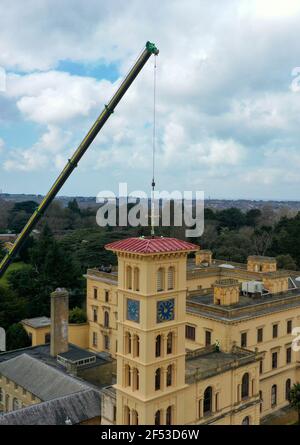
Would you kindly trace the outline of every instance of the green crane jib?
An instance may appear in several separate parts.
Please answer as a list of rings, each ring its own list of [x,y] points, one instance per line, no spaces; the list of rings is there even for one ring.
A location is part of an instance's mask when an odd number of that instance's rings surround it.
[[[16,240],[12,248],[4,258],[0,265],[0,279],[13,259],[44,213],[75,168],[77,167],[78,163],[114,110],[117,105],[152,54],[158,55],[159,51],[153,43],[147,42],[144,50],[108,104],[104,106],[104,109],[91,128],[86,136],[76,150],[71,159],[69,159],[63,170],[37,209],[33,214]]]

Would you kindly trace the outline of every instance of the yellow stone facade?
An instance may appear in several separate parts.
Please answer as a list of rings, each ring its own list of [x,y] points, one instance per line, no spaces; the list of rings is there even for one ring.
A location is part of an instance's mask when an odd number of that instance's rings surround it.
[[[160,423],[166,423],[167,410],[171,406],[172,424],[216,423],[241,424],[247,416],[250,423],[258,424],[261,418],[288,404],[287,389],[300,378],[297,363],[300,354],[290,350],[293,337],[290,329],[300,324],[300,297],[295,288],[291,293],[288,272],[273,270],[275,263],[261,260],[261,264],[269,264],[264,271],[244,265],[227,268],[220,267],[215,260],[207,267],[198,267],[194,260],[187,259],[185,254],[141,255],[118,252],[118,271],[110,274],[91,269],[87,271],[87,308],[90,328],[89,332],[90,348],[97,351],[108,351],[117,361],[117,376],[116,393],[117,397],[116,424],[133,423],[155,424],[155,416],[158,410],[161,416]],[[240,364],[227,370],[220,365],[215,376],[201,376],[199,381],[186,383],[187,376],[191,362],[185,355],[194,352],[201,367],[201,352],[213,345],[219,342],[222,353],[230,355],[235,348],[252,352],[256,355],[252,362],[243,367],[243,359],[233,359]],[[171,297],[175,299],[176,318],[165,325],[156,323],[155,317],[158,301]],[[267,297],[245,303],[247,299],[239,291],[242,282],[252,281],[262,281],[265,292],[269,292]],[[207,416],[202,415],[204,391],[210,385],[213,389],[213,401],[218,393],[218,406]],[[127,298],[140,301],[140,324],[126,320],[126,310]],[[168,267],[175,268],[175,289],[157,291],[157,271],[164,269],[160,282],[168,283]],[[241,390],[241,379],[245,372],[249,373],[251,391],[246,406],[238,395]],[[159,367],[161,371],[162,387],[158,395],[153,386],[153,376]],[[205,301],[215,292],[223,293],[223,304],[212,304]],[[165,385],[169,365],[175,365],[172,389]],[[170,355],[166,353],[167,337],[171,331],[174,336],[174,352]],[[155,357],[156,338],[161,335],[161,356]],[[131,267],[131,289],[128,286],[127,266]],[[137,290],[133,270],[138,270],[139,278]],[[132,340],[130,352],[126,349],[129,333]],[[109,320],[104,321],[105,312],[109,312]],[[96,334],[97,344],[92,344]],[[230,296],[225,294],[230,288]],[[221,280],[222,286],[215,283]],[[108,342],[104,336],[110,337]],[[135,354],[139,347],[139,355]]]

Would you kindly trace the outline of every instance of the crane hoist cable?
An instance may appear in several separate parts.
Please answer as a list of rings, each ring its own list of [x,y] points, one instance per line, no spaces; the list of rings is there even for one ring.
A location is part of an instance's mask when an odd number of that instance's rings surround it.
[[[155,165],[156,143],[156,82],[157,60],[157,55],[154,55],[154,59],[153,88],[153,123],[152,146],[152,181],[151,185],[152,189],[151,198],[151,234],[154,238],[155,232],[155,204],[154,199],[155,185]]]

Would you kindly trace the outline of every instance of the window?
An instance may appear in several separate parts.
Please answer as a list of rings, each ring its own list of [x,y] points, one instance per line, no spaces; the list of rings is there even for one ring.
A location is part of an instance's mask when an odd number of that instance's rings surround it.
[[[107,290],[105,290],[105,301],[106,303],[109,302],[109,291]]]
[[[2,388],[0,388],[0,403],[3,403],[4,399],[4,392]]]
[[[166,411],[166,425],[172,425],[172,406],[169,406]]]
[[[116,419],[116,405],[114,405],[113,408],[113,420],[115,423]]]
[[[260,360],[259,371],[260,374],[264,373],[263,372],[263,360]]]
[[[93,322],[97,322],[98,318],[97,308],[93,308]]]
[[[139,357],[140,349],[140,342],[139,337],[138,335],[134,335],[134,341],[133,339],[134,345],[134,355],[135,357]]]
[[[162,369],[158,368],[155,373],[155,390],[160,390],[161,386],[161,370]]]
[[[126,273],[126,285],[127,289],[132,289],[132,270],[131,266],[127,266]]]
[[[97,333],[95,332],[93,332],[92,343],[95,348],[97,345]]]
[[[278,324],[274,324],[272,328],[273,332],[273,338],[277,338],[278,336]]]
[[[211,345],[211,331],[206,330],[205,333],[205,346],[207,346]]]
[[[161,412],[159,409],[157,412],[156,410],[155,417],[155,425],[157,426],[161,424]]]
[[[273,385],[271,389],[271,405],[272,407],[276,406],[277,402],[277,385]]]
[[[262,391],[259,391],[260,406],[260,414],[262,411],[262,404],[263,400]]]
[[[287,334],[291,334],[292,332],[292,320],[288,320],[287,323]]]
[[[212,387],[210,386],[208,387],[207,387],[204,393],[203,408],[203,414],[206,415],[210,414],[212,411]]]
[[[163,291],[164,289],[164,270],[163,268],[159,268],[157,272],[157,291]]]
[[[247,333],[245,332],[243,333],[241,333],[241,347],[247,347]]]
[[[130,425],[130,410],[128,406],[125,406],[124,409],[124,424],[126,425]]]
[[[30,345],[32,345],[32,333],[28,333],[28,334]]]
[[[292,362],[292,349],[291,347],[287,347],[286,350],[286,363],[289,364]]]
[[[278,354],[277,352],[273,352],[272,355],[272,369],[276,369],[278,365]]]
[[[175,275],[175,271],[174,267],[169,267],[168,272],[168,290],[170,290],[174,289]]]
[[[133,373],[133,390],[139,390],[139,370],[136,368],[134,368]]]
[[[45,336],[45,342],[46,344],[50,343],[51,339],[51,337],[50,333],[46,333]]]
[[[18,410],[19,408],[19,403],[17,399],[15,397],[13,400],[13,411]]]
[[[195,327],[188,325],[186,325],[186,339],[188,339],[194,341],[195,341]]]
[[[129,365],[125,365],[125,386],[131,386],[131,370]]]
[[[161,355],[161,345],[162,341],[160,340],[162,340],[161,335],[159,335],[156,337],[155,350],[155,357],[160,357]]]
[[[132,410],[132,425],[138,425],[138,412],[136,410]]]
[[[257,331],[257,343],[259,343],[263,342],[263,328],[258,328]]]
[[[125,348],[126,354],[131,354],[131,334],[128,332],[126,332],[125,337]]]
[[[109,350],[110,346],[110,342],[109,337],[110,336],[104,335],[104,349]]]
[[[135,291],[139,291],[139,268],[135,267],[134,270],[134,289]]]
[[[249,416],[247,416],[243,419],[242,424],[243,425],[250,425],[250,420]]]
[[[171,331],[167,336],[167,354],[172,354],[173,346],[173,334]]]
[[[242,391],[241,395],[242,399],[249,397],[249,374],[247,373],[245,373],[242,378],[242,386],[241,391]]]
[[[167,369],[166,386],[170,386],[172,385],[173,375],[173,365],[169,365],[167,368]]]
[[[98,289],[96,288],[93,289],[94,299],[97,299],[98,297]]]
[[[290,397],[291,385],[291,379],[287,379],[285,385],[285,397],[287,401],[290,401]]]
[[[108,311],[105,311],[104,314],[104,327],[107,328],[109,327],[109,315]]]

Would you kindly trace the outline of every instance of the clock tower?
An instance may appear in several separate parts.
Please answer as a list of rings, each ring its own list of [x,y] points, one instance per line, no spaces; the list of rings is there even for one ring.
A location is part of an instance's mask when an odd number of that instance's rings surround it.
[[[143,237],[123,240],[109,244],[105,247],[118,255],[118,321],[117,382],[115,386],[117,398],[117,424],[173,425],[184,423],[185,357],[186,280],[186,263],[188,253],[198,250],[198,246],[178,239],[158,237],[147,238]]]

